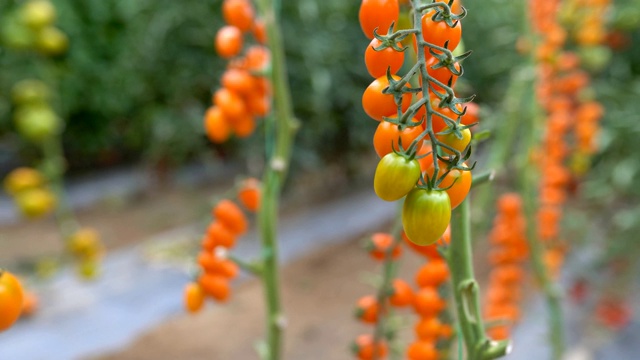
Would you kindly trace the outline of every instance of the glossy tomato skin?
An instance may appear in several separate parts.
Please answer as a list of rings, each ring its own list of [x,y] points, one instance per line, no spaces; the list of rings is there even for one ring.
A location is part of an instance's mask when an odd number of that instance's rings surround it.
[[[0,332],[5,330],[12,326],[15,321],[19,318],[22,310],[24,296],[22,287],[18,279],[10,273],[0,269]]]
[[[447,48],[452,51],[457,47],[460,42],[462,33],[461,23],[459,22],[453,27],[449,27],[445,21],[435,21],[431,19],[434,15],[434,11],[430,11],[422,16],[422,32],[424,40],[428,43],[441,47],[445,47],[445,44],[448,40]],[[429,54],[429,50],[425,49],[425,53]]]
[[[405,233],[409,239],[416,244],[423,246],[435,243],[444,233],[450,221],[451,215],[451,207],[449,197],[446,192],[439,190],[431,190],[419,188],[414,188],[406,197],[404,202],[402,214],[402,221]]]
[[[390,117],[397,114],[397,105],[396,105],[393,94],[382,94],[385,88],[389,87],[389,81],[386,76],[381,76],[373,81],[366,89],[362,98],[362,105],[367,115],[378,121],[382,121],[384,117]],[[402,110],[405,111],[410,106],[411,100],[411,93],[405,93],[402,97]],[[391,76],[395,80],[399,80],[399,76]]]
[[[370,39],[374,39],[374,29],[378,28],[377,32],[382,35],[386,35],[389,28],[392,22],[397,23],[400,11],[398,0],[363,0],[360,7],[359,14],[359,19],[361,27],[365,35]]]
[[[419,137],[423,130],[421,126],[407,127],[401,130],[397,125],[387,121],[381,121],[378,126],[374,134],[373,141],[375,150],[379,157],[381,158],[395,150],[399,150],[399,144],[401,138],[402,148],[407,149],[413,141]],[[422,142],[421,140],[417,147],[418,151],[422,146]],[[417,119],[413,119],[409,122],[417,122]]]
[[[374,189],[377,195],[382,199],[386,201],[394,201],[400,199],[412,190],[418,181],[420,176],[420,166],[417,160],[414,159],[410,160],[401,155],[394,153],[389,153],[381,159],[377,167],[374,178]]]
[[[391,74],[396,74],[402,66],[404,62],[404,52],[395,51],[392,47],[388,47],[379,51],[373,49],[379,48],[383,43],[379,40],[374,38],[371,41],[365,52],[365,65],[370,75],[375,78],[381,77],[386,75],[388,68]],[[402,45],[398,42],[397,46],[402,49]]]

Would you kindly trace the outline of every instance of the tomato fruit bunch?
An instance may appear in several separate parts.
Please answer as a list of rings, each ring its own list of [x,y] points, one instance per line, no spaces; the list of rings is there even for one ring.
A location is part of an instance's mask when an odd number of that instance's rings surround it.
[[[223,16],[227,25],[219,29],[215,38],[214,45],[219,56],[229,59],[229,63],[221,78],[221,88],[216,90],[212,98],[212,106],[207,109],[204,116],[204,126],[207,137],[214,143],[221,143],[225,141],[233,134],[240,138],[248,137],[253,133],[256,127],[256,119],[266,116],[270,112],[272,91],[270,81],[261,75],[270,66],[270,53],[268,48],[264,46],[266,42],[266,35],[264,23],[256,17],[253,5],[250,0],[225,0],[222,5]],[[245,38],[248,34],[253,41],[253,45],[245,46]]]
[[[184,303],[186,311],[193,313],[200,311],[207,296],[220,302],[225,302],[229,297],[231,292],[229,282],[239,275],[239,267],[235,262],[228,258],[228,251],[235,246],[237,237],[242,236],[248,230],[248,220],[242,209],[234,202],[228,199],[222,199],[212,209],[213,220],[207,228],[201,243],[201,249],[197,257],[197,262],[200,269],[200,273],[195,281],[187,284],[184,290]],[[237,197],[240,203],[250,212],[256,212],[260,205],[261,193],[259,180],[252,178],[248,178],[241,183],[237,192]]]
[[[440,1],[441,5],[430,8],[415,16],[413,31],[394,30],[408,3],[395,0],[362,0],[359,17],[364,34],[371,40],[365,52],[365,63],[368,71],[374,79],[364,92],[362,102],[365,113],[379,123],[374,136],[374,147],[380,159],[374,177],[374,190],[382,200],[394,201],[404,198],[403,225],[407,235],[415,244],[428,245],[438,240],[448,226],[452,210],[463,201],[471,187],[471,172],[465,162],[472,137],[469,127],[477,121],[477,108],[470,106],[470,115],[466,115],[467,107],[450,92],[463,71],[461,63],[469,54],[455,55],[451,52],[461,43],[462,25],[460,21],[465,12],[459,1]],[[416,65],[406,75],[399,74],[405,62],[405,52],[411,51],[411,47],[403,47],[406,38],[414,38],[413,52],[421,52]]]
[[[54,5],[48,0],[30,0],[25,2],[20,7],[3,18],[3,23],[1,28],[2,42],[9,47],[25,50],[34,50],[45,55],[52,56],[63,55],[67,50],[69,41],[67,35],[55,25],[57,14]]]
[[[4,178],[4,189],[15,201],[15,203],[21,213],[28,218],[36,218],[44,216],[52,212],[57,203],[57,198],[54,193],[50,190],[46,179],[41,172],[33,168],[25,167],[21,167],[13,170]]]
[[[67,250],[74,256],[78,263],[77,268],[78,275],[83,278],[89,280],[94,278],[99,275],[99,264],[100,260],[104,254],[105,248],[100,238],[100,234],[93,228],[85,227],[87,228],[81,228],[74,232],[66,241]]]

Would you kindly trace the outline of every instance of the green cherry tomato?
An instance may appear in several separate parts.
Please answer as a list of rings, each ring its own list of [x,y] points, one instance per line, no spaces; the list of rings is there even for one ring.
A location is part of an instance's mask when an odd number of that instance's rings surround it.
[[[43,104],[41,105],[33,105],[21,108],[15,113],[14,118],[18,132],[27,139],[33,142],[41,142],[60,133],[63,124],[61,120],[49,106]]]
[[[449,197],[445,191],[439,190],[431,190],[419,188],[414,188],[406,197],[403,205],[402,220],[404,230],[408,238],[414,243],[421,246],[425,246],[435,243],[444,233],[450,221],[451,215],[451,207]]]
[[[394,153],[389,153],[382,158],[377,166],[374,178],[374,189],[377,195],[382,199],[388,201],[394,201],[401,198],[414,188],[420,177],[421,173],[419,162],[415,159],[410,160],[401,155]]]

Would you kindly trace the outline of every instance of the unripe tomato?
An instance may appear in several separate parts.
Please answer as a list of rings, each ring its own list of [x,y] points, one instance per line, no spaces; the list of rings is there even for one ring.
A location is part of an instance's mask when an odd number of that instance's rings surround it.
[[[469,128],[464,128],[466,129],[459,130],[460,136],[454,132],[443,134],[439,134],[435,136],[440,142],[453,148],[461,153],[463,153],[469,145],[471,141],[471,132]],[[454,152],[444,147],[440,147],[444,152],[450,155],[454,155]],[[444,132],[448,131],[452,128],[446,127],[443,131]]]
[[[377,32],[382,35],[386,35],[392,22],[397,22],[400,13],[398,0],[363,0],[359,10],[359,18],[360,24],[365,35],[370,39],[374,39],[374,29],[378,28]]]
[[[374,147],[377,154],[381,158],[390,153],[394,150],[399,151],[400,140],[404,149],[408,149],[412,142],[417,139],[423,130],[421,126],[406,127],[401,131],[397,125],[387,121],[381,121],[378,126],[374,135],[373,140]],[[422,146],[422,142],[421,140],[416,149],[419,150]],[[409,121],[412,122],[417,122],[416,118]]]
[[[34,35],[32,30],[20,22],[17,16],[3,16],[3,18],[0,22],[0,26],[2,45],[6,46],[10,48],[26,50],[32,48],[34,41]]]
[[[51,212],[56,204],[56,197],[50,191],[40,188],[26,190],[17,194],[15,198],[16,204],[23,215],[30,218],[34,218],[42,216]]]
[[[0,310],[0,332],[8,329],[19,317],[22,311],[24,295],[23,289],[19,281],[15,276],[8,272],[0,269]]]
[[[371,40],[371,41],[365,52],[365,64],[370,75],[375,78],[381,77],[386,75],[388,68],[391,74],[394,74],[398,72],[404,63],[404,52],[395,51],[391,46],[379,51],[374,50],[382,45],[381,41],[375,38]],[[399,42],[397,46],[401,48],[403,47]]]
[[[44,103],[50,99],[50,92],[48,86],[40,80],[30,79],[19,81],[14,85],[11,92],[13,102],[17,105],[24,105]]]
[[[20,10],[20,16],[23,23],[28,26],[34,29],[39,29],[53,24],[56,18],[56,9],[49,0],[33,0],[26,3]]]
[[[446,192],[439,190],[431,190],[419,188],[414,188],[406,197],[403,205],[402,220],[404,230],[408,238],[413,242],[419,245],[429,245],[435,243],[444,233],[450,221],[451,215],[451,206],[449,197]]]
[[[414,188],[420,177],[420,165],[416,159],[409,160],[403,156],[395,153],[389,153],[382,158],[377,166],[374,178],[374,189],[377,195],[382,199],[388,201],[394,201],[401,198]]]
[[[397,106],[393,94],[383,94],[383,90],[389,86],[389,82],[386,76],[382,76],[373,81],[366,89],[362,98],[362,104],[367,115],[378,121],[383,120],[383,117],[389,117],[397,114]],[[411,100],[411,93],[404,93],[402,96],[402,111],[404,112],[410,106]],[[397,76],[393,75],[392,77],[395,81],[401,79]]]
[[[459,22],[453,27],[449,27],[445,21],[436,21],[432,20],[435,11],[430,11],[422,16],[422,31],[423,39],[428,43],[441,47],[445,47],[445,44],[448,40],[447,49],[452,51],[457,47],[461,39],[462,30],[461,27],[461,22]],[[428,52],[428,49],[424,50]]]
[[[84,259],[96,259],[103,251],[104,247],[100,239],[99,233],[94,228],[82,228],[73,234],[67,241],[67,247],[70,252],[77,257]]]
[[[242,49],[243,45],[243,41],[242,34],[241,30],[234,26],[224,26],[218,30],[215,40],[215,48],[219,56],[226,58],[230,58],[238,55]]]
[[[45,105],[35,105],[33,106],[25,107],[19,110],[15,113],[14,118],[18,132],[27,139],[34,142],[41,142],[61,132],[62,124],[61,120],[51,108]]]
[[[37,49],[44,53],[48,55],[58,55],[63,54],[67,50],[69,45],[69,41],[67,35],[59,29],[54,27],[46,27],[38,31],[36,38],[36,45]]]
[[[87,280],[92,280],[96,278],[100,275],[100,267],[98,259],[90,258],[82,259],[78,265],[76,269],[77,273],[82,279]]]

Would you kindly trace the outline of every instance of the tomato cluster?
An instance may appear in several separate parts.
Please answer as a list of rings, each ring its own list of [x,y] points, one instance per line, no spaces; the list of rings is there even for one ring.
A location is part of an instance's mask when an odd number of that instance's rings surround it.
[[[69,41],[67,35],[55,25],[57,14],[55,7],[49,0],[28,0],[15,11],[2,18],[3,22],[2,33],[0,37],[4,44],[10,47],[23,50],[34,50],[44,55],[53,56],[64,54],[67,50]]]
[[[206,134],[212,142],[221,143],[225,141],[233,134],[241,138],[250,136],[256,128],[256,119],[266,116],[270,112],[272,91],[270,81],[262,75],[270,65],[270,53],[268,48],[264,46],[266,39],[264,23],[256,17],[252,3],[248,0],[225,0],[222,5],[223,17],[227,25],[218,30],[214,43],[215,49],[220,56],[230,60],[227,68],[222,75],[221,82],[222,87],[215,92],[212,98],[212,106],[208,108],[204,116],[204,126]],[[255,44],[250,46],[245,46],[245,38],[246,34],[250,34]]]
[[[445,302],[441,295],[441,290],[449,278],[449,271],[447,263],[440,254],[437,244],[425,246],[418,246],[413,242],[402,232],[400,241],[387,233],[375,233],[365,242],[365,247],[373,259],[379,261],[396,261],[401,256],[403,244],[417,254],[425,257],[428,262],[416,271],[415,281],[417,290],[406,281],[400,278],[390,278],[389,288],[381,287],[377,296],[371,295],[363,296],[357,301],[355,315],[363,323],[379,326],[380,318],[388,316],[393,310],[402,308],[411,309],[418,317],[415,327],[415,340],[407,349],[407,359],[419,360],[437,359],[439,355],[439,349],[448,347],[445,343],[452,337],[453,332],[448,320],[442,311],[445,307]],[[370,335],[360,335],[353,345],[353,351],[358,359],[367,360],[376,358],[385,359],[388,352],[387,337],[383,336],[377,339],[378,343],[374,346],[375,338]],[[447,230],[440,242],[440,246],[445,246],[451,240]]]
[[[58,199],[48,186],[46,179],[41,172],[33,168],[25,167],[21,167],[15,169],[6,176],[4,180],[4,189],[9,195],[13,197],[18,208],[23,215],[29,218],[35,218],[43,216],[52,212],[55,207]]]
[[[362,0],[359,16],[363,32],[371,40],[365,52],[365,66],[374,80],[363,93],[362,102],[365,113],[379,123],[373,141],[376,152],[381,159],[376,169],[374,180],[374,191],[382,200],[395,201],[404,198],[403,217],[404,229],[410,239],[417,244],[428,245],[438,240],[448,225],[452,210],[464,200],[471,186],[471,173],[464,161],[472,136],[469,126],[477,122],[477,109],[472,106],[468,116],[464,106],[447,92],[462,73],[461,61],[468,55],[453,57],[448,49],[454,50],[461,41],[461,24],[458,17],[463,11],[459,0],[427,11],[420,17],[421,23],[416,25],[423,37],[419,43],[412,32],[395,31],[392,24],[397,24],[402,13],[409,10],[407,3],[394,0]],[[424,56],[424,74],[422,69],[400,76],[400,72],[411,48],[402,46],[407,38],[414,38],[413,52],[421,51]],[[428,99],[423,99],[423,92],[428,92]],[[435,164],[436,154],[441,160]],[[429,82],[423,85],[424,78]]]
[[[205,297],[208,296],[220,302],[225,302],[230,296],[229,280],[238,276],[239,268],[235,262],[228,258],[228,251],[235,246],[237,238],[245,233],[248,227],[248,221],[242,209],[234,202],[226,198],[218,202],[212,209],[213,221],[208,227],[201,243],[201,250],[197,257],[197,262],[201,270],[196,281],[187,284],[184,290],[184,304],[187,311],[194,313],[202,309]],[[260,182],[252,177],[243,181],[237,193],[237,197],[240,202],[248,211],[253,212],[257,211],[260,205]]]
[[[497,203],[497,212],[489,238],[492,248],[489,254],[489,261],[492,265],[484,309],[484,315],[487,323],[499,321],[506,322],[506,324],[489,328],[487,333],[495,340],[503,340],[509,338],[511,325],[518,320],[520,316],[519,303],[521,299],[521,293],[522,281],[524,276],[522,266],[528,255],[528,247],[526,237],[526,220],[522,207],[522,201],[518,193],[509,193],[501,196]]]

